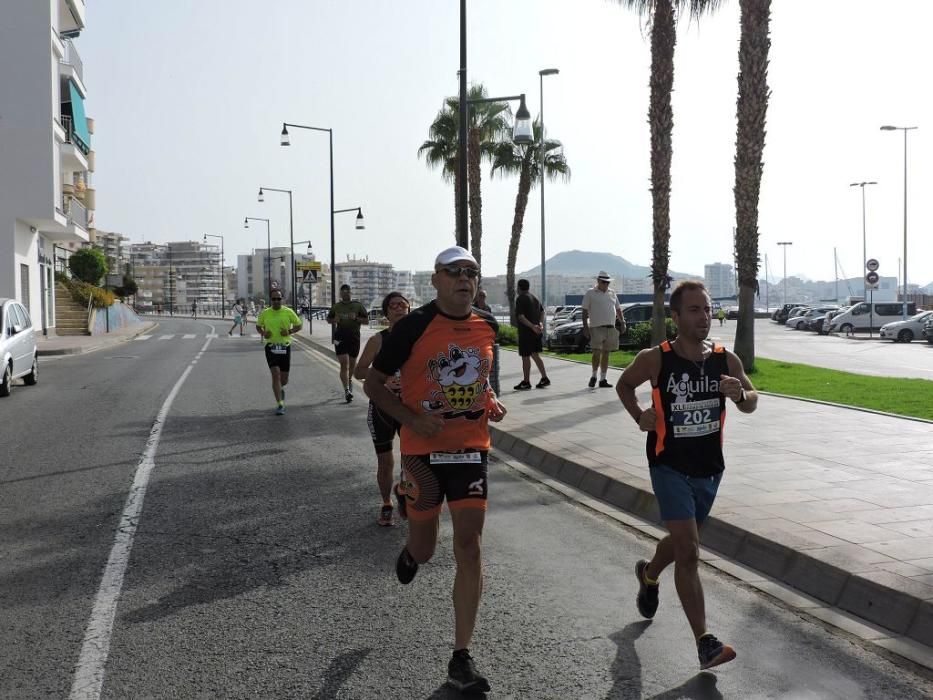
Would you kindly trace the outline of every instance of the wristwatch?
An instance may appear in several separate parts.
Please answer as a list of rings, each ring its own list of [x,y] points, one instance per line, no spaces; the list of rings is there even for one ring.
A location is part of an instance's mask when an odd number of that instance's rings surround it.
[[[737,405],[745,401],[747,397],[746,391],[743,386],[743,388],[741,388],[741,392],[740,397],[736,400],[733,402]]]

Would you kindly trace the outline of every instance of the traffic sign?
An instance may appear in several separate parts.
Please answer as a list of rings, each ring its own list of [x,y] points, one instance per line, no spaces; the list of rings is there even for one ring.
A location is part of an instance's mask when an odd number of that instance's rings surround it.
[[[315,271],[320,271],[322,265],[320,261],[296,261],[295,265],[297,270],[302,271],[314,270]]]
[[[865,280],[869,288],[873,289],[877,289],[879,281],[879,276],[877,272],[873,271],[869,271],[865,276]]]
[[[879,267],[879,263],[877,259],[870,259],[866,261],[866,268],[871,272],[876,272]]]
[[[317,282],[317,271],[313,270],[306,270],[302,278],[302,283],[307,283],[312,284]]]

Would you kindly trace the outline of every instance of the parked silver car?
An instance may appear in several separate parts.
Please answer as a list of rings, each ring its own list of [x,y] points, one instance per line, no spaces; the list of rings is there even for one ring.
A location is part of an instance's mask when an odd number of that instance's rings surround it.
[[[893,340],[896,342],[910,342],[916,338],[921,338],[924,325],[933,315],[933,311],[922,311],[907,319],[888,323],[882,326],[880,330],[880,337]]]
[[[14,380],[22,377],[27,385],[35,385],[38,380],[38,357],[36,340],[31,320],[27,311],[20,303],[13,299],[0,298],[0,358],[2,362],[0,380],[0,397],[9,396]]]

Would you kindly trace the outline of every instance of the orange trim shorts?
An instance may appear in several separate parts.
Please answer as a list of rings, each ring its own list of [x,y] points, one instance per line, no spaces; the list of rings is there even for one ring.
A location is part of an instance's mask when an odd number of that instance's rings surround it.
[[[488,481],[487,454],[483,452],[475,452],[480,458],[479,462],[441,463],[432,464],[430,455],[403,455],[404,475],[403,489],[407,500],[407,514],[410,519],[422,521],[436,518],[440,513],[445,498],[449,509],[470,508],[487,510]]]

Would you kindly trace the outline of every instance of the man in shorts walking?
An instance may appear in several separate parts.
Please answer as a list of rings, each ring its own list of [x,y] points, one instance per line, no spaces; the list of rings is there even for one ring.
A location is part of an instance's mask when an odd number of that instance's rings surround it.
[[[582,303],[583,336],[589,340],[592,351],[592,372],[588,386],[593,389],[596,385],[597,369],[600,373],[599,388],[612,388],[606,377],[610,353],[618,349],[620,332],[625,333],[625,323],[615,291],[610,286],[611,278],[604,270],[598,273],[596,286],[586,291]]]
[[[368,314],[364,306],[358,301],[351,301],[351,285],[343,284],[340,288],[340,301],[334,303],[327,316],[327,320],[334,328],[335,353],[340,364],[340,377],[342,386],[345,392],[345,399],[348,404],[353,398],[353,388],[352,379],[360,349],[360,328],[363,323],[368,323]]]
[[[256,327],[263,340],[266,360],[271,372],[273,392],[277,403],[276,415],[285,415],[285,393],[284,388],[288,383],[290,363],[292,335],[301,330],[302,324],[300,319],[291,308],[282,305],[283,298],[281,289],[272,289],[270,296],[272,306],[261,311],[256,321]]]
[[[515,314],[518,330],[518,351],[522,362],[523,380],[513,388],[518,391],[531,389],[532,385],[530,381],[530,367],[532,359],[540,372],[541,378],[537,384],[536,388],[545,388],[551,384],[539,353],[543,350],[542,339],[543,329],[542,320],[544,313],[541,303],[535,296],[530,293],[530,282],[526,279],[520,279],[517,284],[518,295],[515,301]]]
[[[482,590],[481,540],[487,501],[487,455],[490,445],[488,421],[500,421],[506,412],[493,393],[489,383],[493,360],[493,348],[498,328],[492,316],[473,307],[479,273],[477,262],[468,250],[456,246],[442,251],[436,258],[432,282],[438,298],[398,321],[392,332],[384,340],[363,387],[375,406],[401,423],[401,451],[405,477],[404,491],[409,528],[407,544],[396,561],[396,573],[401,584],[411,583],[421,565],[430,560],[436,549],[441,508],[446,498],[453,526],[453,548],[457,566],[453,591],[455,626],[454,651],[448,665],[448,684],[462,691],[488,692],[489,682],[479,673],[469,652]],[[401,375],[401,398],[395,396],[385,383],[398,370]]]
[[[707,628],[704,596],[698,573],[699,551],[699,529],[710,512],[724,469],[722,444],[727,398],[744,414],[756,410],[758,397],[737,356],[720,345],[707,342],[712,316],[710,296],[701,282],[686,281],[677,286],[670,298],[671,315],[677,327],[677,339],[641,351],[621,376],[616,388],[624,407],[647,436],[647,449],[651,482],[668,535],[658,542],[652,561],[639,560],[634,570],[640,587],[636,603],[641,616],[652,619],[658,607],[659,579],[664,568],[675,563],[675,587],[696,641],[701,670],[733,660],[737,652],[717,639]],[[634,390],[649,380],[653,389],[651,407],[641,408]]]

